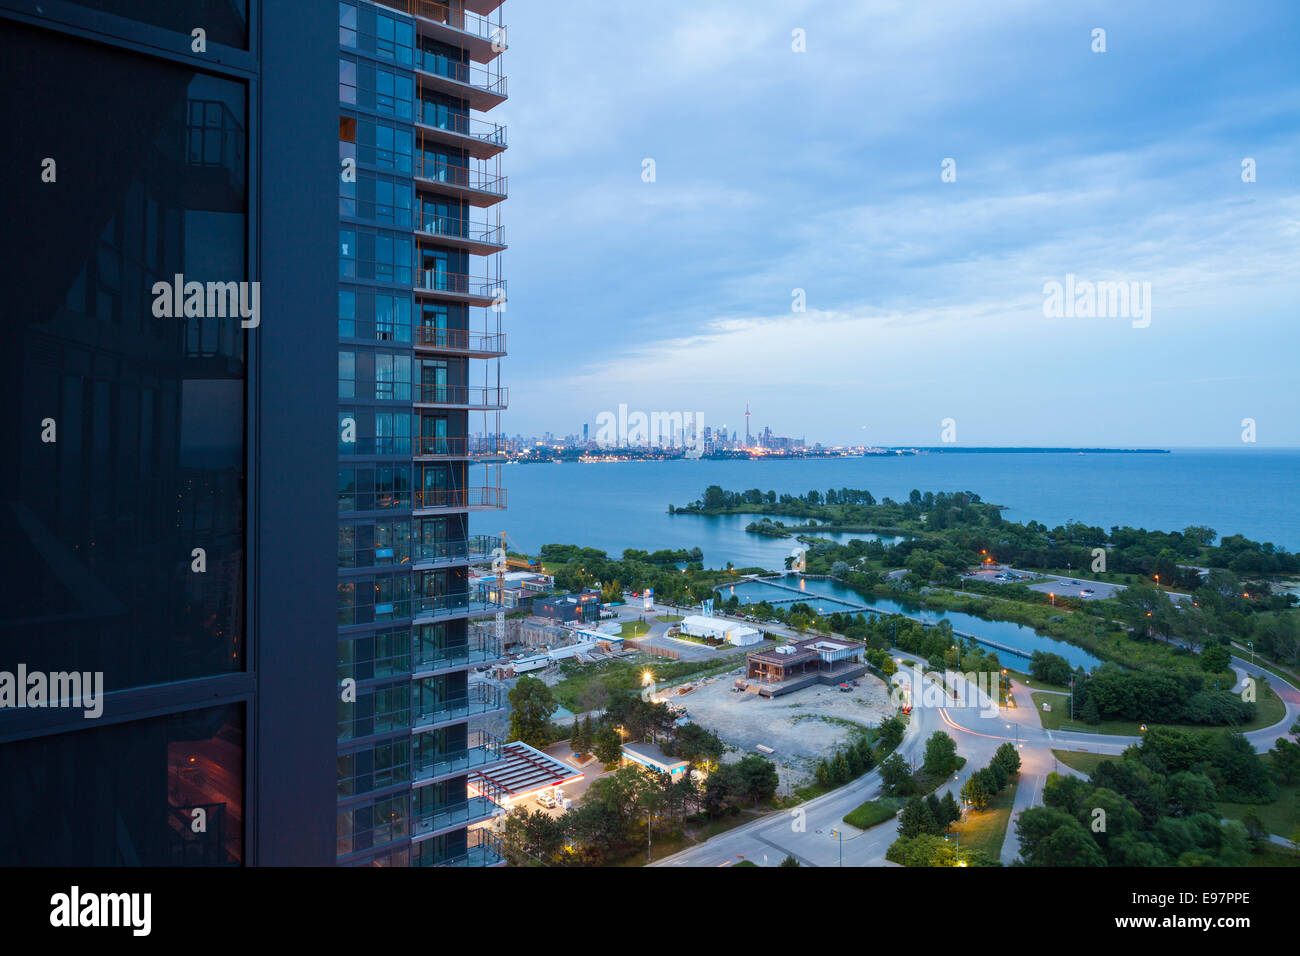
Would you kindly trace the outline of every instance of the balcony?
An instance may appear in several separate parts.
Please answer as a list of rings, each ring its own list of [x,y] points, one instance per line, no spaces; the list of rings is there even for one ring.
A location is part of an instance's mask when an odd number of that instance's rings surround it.
[[[472,785],[467,785],[466,799],[445,805],[434,806],[426,810],[413,809],[411,832],[413,842],[452,829],[458,829],[484,822],[505,813],[504,796],[500,788],[482,781],[478,781]],[[414,802],[419,805],[422,797],[417,795]],[[428,796],[431,792],[426,790],[422,796]]]
[[[441,298],[463,301],[471,305],[485,307],[494,305],[499,294],[502,302],[506,293],[505,280],[471,276],[434,269],[426,269],[418,271],[415,292],[433,294]]]
[[[487,159],[498,155],[507,149],[506,128],[500,124],[455,112],[440,104],[424,100],[422,95],[417,95],[416,104],[417,114],[415,123],[423,135],[422,142],[434,141],[457,149],[462,149],[475,159]],[[417,94],[421,94],[429,84],[422,77],[417,84]]]
[[[417,570],[435,567],[471,563],[483,563],[489,560],[494,550],[500,543],[498,538],[488,535],[474,535],[467,540],[427,542],[416,541],[413,546],[412,565]],[[416,501],[420,501],[421,493],[416,491]]]
[[[412,597],[412,617],[416,625],[470,615],[478,615],[491,614],[503,609],[502,605],[492,600],[487,588],[475,591],[450,594]]]
[[[424,858],[422,854],[412,859],[415,866],[456,867],[491,867],[506,863],[502,841],[488,829],[480,828],[469,831],[467,850],[454,856]]]
[[[441,244],[462,248],[475,255],[492,255],[505,250],[504,230],[501,225],[455,217],[444,216],[428,213],[421,204],[415,211],[414,229],[419,235],[439,239]]]
[[[505,200],[508,194],[508,180],[506,176],[479,168],[453,164],[427,157],[423,149],[418,149],[415,159],[414,177],[417,185],[439,194],[453,197],[479,208],[487,208]]]
[[[505,440],[499,437],[483,438],[415,437],[413,441],[414,458],[427,459],[465,459],[479,461],[489,461],[505,459],[507,448]]]
[[[421,754],[413,765],[412,782],[418,787],[439,779],[468,772],[503,760],[501,752],[502,742],[500,738],[483,731],[477,731],[468,735],[466,748],[458,751],[436,754]]]
[[[472,358],[492,358],[506,355],[506,334],[499,332],[473,332],[466,330],[443,329],[430,327],[417,327],[414,331],[414,348],[419,349],[426,349],[442,353],[456,353],[465,354]]]
[[[466,0],[463,11],[432,0],[376,0],[376,2],[414,17],[420,34],[466,50],[474,61],[488,63],[506,49],[505,28],[503,24],[490,22],[486,17],[500,8],[503,0]]]
[[[441,725],[463,721],[469,718],[507,709],[504,696],[496,686],[480,682],[471,685],[467,694],[461,696],[428,703],[415,707],[413,714],[412,731],[417,732],[434,728]]]
[[[466,408],[470,410],[502,410],[507,407],[509,389],[504,387],[451,386],[431,384],[419,384],[415,386],[414,404],[425,406]]]
[[[412,672],[413,679],[421,679],[442,672],[461,669],[501,659],[503,655],[501,644],[495,634],[495,626],[485,628],[471,628],[466,644],[450,646],[424,646],[420,640],[416,639]]]
[[[507,492],[505,488],[490,486],[479,486],[449,491],[414,491],[414,511],[418,514],[437,512],[449,512],[503,510],[507,508]],[[469,558],[470,563],[484,561],[489,556],[485,555],[481,558],[473,556]],[[417,566],[422,562],[416,561]]]
[[[439,91],[449,96],[464,100],[472,110],[487,112],[507,99],[507,79],[499,73],[451,59],[441,54],[418,50],[415,54],[415,67],[424,88]]]

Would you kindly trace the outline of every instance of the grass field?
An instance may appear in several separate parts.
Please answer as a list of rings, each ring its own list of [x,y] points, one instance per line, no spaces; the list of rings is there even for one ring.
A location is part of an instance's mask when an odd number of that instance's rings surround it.
[[[966,821],[953,825],[953,831],[959,834],[961,852],[978,851],[993,860],[999,859],[1010,821],[1018,780],[1014,780],[990,801],[988,807],[981,811],[969,810]]]
[[[1059,750],[1053,749],[1052,753],[1059,762],[1084,774],[1090,776],[1102,762],[1109,760],[1114,761],[1120,759],[1115,755],[1109,755],[1086,752]]]
[[[843,817],[843,822],[862,830],[869,829],[895,817],[898,811],[903,806],[904,800],[897,798],[884,797],[864,803]]]
[[[1104,721],[1095,725],[1070,720],[1069,699],[1046,693],[1035,692],[1031,694],[1036,712],[1044,729],[1082,732],[1095,734],[1138,737],[1141,733],[1141,722],[1116,720]],[[1147,726],[1169,726],[1184,730],[1201,730],[1232,729],[1245,732],[1269,727],[1284,719],[1286,713],[1285,705],[1271,687],[1265,686],[1257,704],[1257,716],[1253,721],[1233,728],[1221,728],[1192,725],[1158,725],[1153,723]],[[1042,705],[1045,701],[1053,707],[1050,712],[1043,711]]]
[[[1225,818],[1241,820],[1248,811],[1253,810],[1260,818],[1268,832],[1289,839],[1300,824],[1300,784],[1290,784],[1278,783],[1279,796],[1276,800],[1267,804],[1245,804],[1222,802],[1218,805],[1220,812]]]
[[[628,621],[622,623],[620,629],[620,636],[625,639],[637,638],[648,633],[650,629],[649,623],[638,621]]]
[[[564,678],[551,688],[556,698],[565,707],[576,712],[588,709],[583,702],[597,683],[609,691],[617,690],[639,692],[642,686],[642,674],[647,668],[651,670],[657,683],[661,687],[691,679],[722,673],[738,666],[744,661],[745,655],[741,653],[704,661],[676,661],[659,658],[647,659],[623,659],[586,664],[575,661],[565,661],[560,664]]]

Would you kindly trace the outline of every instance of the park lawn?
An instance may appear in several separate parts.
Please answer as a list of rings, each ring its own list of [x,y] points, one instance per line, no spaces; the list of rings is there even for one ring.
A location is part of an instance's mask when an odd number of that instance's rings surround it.
[[[1071,731],[1099,734],[1137,737],[1141,735],[1141,722],[1120,720],[1103,721],[1095,725],[1070,720],[1069,699],[1050,694],[1036,692],[1031,694],[1036,712],[1044,729]],[[1189,731],[1222,730],[1227,729],[1246,732],[1270,727],[1284,719],[1286,712],[1285,705],[1271,687],[1266,686],[1257,703],[1257,715],[1255,719],[1245,724],[1234,727],[1221,727],[1173,724],[1169,725],[1150,723],[1147,727],[1162,726]],[[1045,701],[1053,707],[1049,713],[1041,710]]]
[[[843,817],[844,822],[861,830],[866,830],[886,821],[894,818],[905,802],[899,798],[883,797],[876,800],[867,801]]]
[[[679,623],[684,619],[682,615],[664,614],[658,616],[656,619],[662,623],[668,624]]]
[[[1241,820],[1248,810],[1254,810],[1270,833],[1289,839],[1300,824],[1300,784],[1289,784],[1277,783],[1279,794],[1276,800],[1267,804],[1248,804],[1220,802],[1218,806],[1222,816],[1231,819]]]
[[[1062,763],[1088,776],[1092,775],[1100,764],[1106,761],[1116,761],[1120,758],[1116,755],[1100,754],[1096,753],[1053,749],[1052,754]]]
[[[565,677],[551,688],[556,699],[565,707],[577,713],[590,709],[582,704],[583,696],[596,684],[600,684],[608,691],[625,691],[640,692],[642,685],[642,675],[647,668],[653,672],[656,683],[661,688],[690,679],[720,674],[739,666],[746,656],[742,653],[700,661],[678,661],[656,658],[648,662],[644,659],[618,659],[587,664],[566,660],[560,664]]]
[[[1038,680],[1030,675],[1008,668],[1008,675],[1016,682],[1033,691],[1055,691],[1061,693],[1068,693],[1069,688],[1065,686],[1052,684]]]
[[[628,621],[622,623],[620,629],[620,636],[626,639],[635,638],[642,636],[648,633],[650,629],[650,624],[640,621]]]
[[[965,821],[953,825],[953,831],[960,834],[960,847],[963,852],[978,851],[993,860],[999,860],[1011,817],[1018,782],[1018,778],[1011,781],[1005,789],[990,800],[987,808],[983,810],[969,810]]]

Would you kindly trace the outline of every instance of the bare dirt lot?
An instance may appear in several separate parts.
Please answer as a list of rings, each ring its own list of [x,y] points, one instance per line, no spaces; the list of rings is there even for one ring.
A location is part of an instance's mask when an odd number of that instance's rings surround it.
[[[686,708],[692,721],[716,732],[728,744],[742,753],[754,753],[758,743],[775,749],[771,757],[780,768],[783,791],[788,783],[797,786],[807,781],[817,758],[831,754],[849,737],[855,727],[876,726],[894,712],[885,683],[869,675],[861,677],[860,685],[847,694],[835,687],[818,685],[772,699],[731,691],[736,672],[712,680],[685,694],[672,696],[671,701]],[[738,754],[725,756],[724,761],[740,758]]]

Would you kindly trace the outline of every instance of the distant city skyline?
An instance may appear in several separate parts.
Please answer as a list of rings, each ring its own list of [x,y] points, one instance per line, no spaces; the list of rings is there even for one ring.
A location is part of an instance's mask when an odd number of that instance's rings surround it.
[[[1300,81],[1293,66],[1300,7],[1269,1],[1245,18],[1229,5],[1092,3],[1084,10],[1041,4],[868,4],[753,0],[737,18],[734,5],[706,0],[670,19],[656,9],[575,1],[571,16],[557,19],[542,7],[517,10],[511,29],[519,91],[503,109],[519,141],[512,154],[511,314],[512,430],[570,429],[621,403],[645,409],[693,408],[744,433],[744,400],[776,431],[827,443],[940,444],[941,421],[954,418],[959,445],[1218,447],[1241,444],[1242,420],[1254,419],[1258,446],[1300,445],[1294,338],[1300,254]],[[1080,317],[1073,308],[1052,319],[1044,288],[1081,282],[1151,283],[1146,319]],[[585,89],[581,108],[557,112],[577,82]],[[1093,29],[1106,29],[1107,52],[1091,51]],[[791,51],[794,29],[805,30],[807,53]],[[654,182],[642,181],[646,159],[654,160]]]

